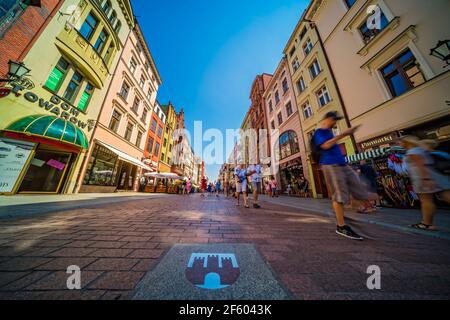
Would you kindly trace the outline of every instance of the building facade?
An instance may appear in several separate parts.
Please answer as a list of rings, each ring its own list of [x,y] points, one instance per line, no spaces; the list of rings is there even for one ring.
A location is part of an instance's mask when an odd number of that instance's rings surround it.
[[[112,1],[76,0],[68,0],[63,2],[59,10],[61,14],[54,15],[38,38],[34,40],[22,62],[31,70],[28,83],[13,84],[13,92],[0,99],[1,110],[0,125],[2,144],[6,144],[5,149],[11,151],[11,156],[21,157],[21,162],[4,162],[5,166],[11,174],[2,173],[9,185],[0,191],[7,194],[22,193],[76,193],[78,178],[103,101],[124,44],[133,25],[133,14],[130,2],[123,0]]]
[[[166,122],[163,139],[162,152],[160,161],[159,166],[159,171],[164,172],[171,173],[172,158],[173,159],[172,153],[174,144],[174,132],[176,128],[177,123],[177,119],[176,112],[175,108],[170,101],[167,105],[163,105],[161,106],[166,116]]]
[[[309,179],[309,172],[308,168],[305,144],[294,90],[286,58],[282,58],[274,74],[265,91],[264,95],[266,111],[270,130],[271,164],[271,172],[284,192],[289,184],[294,185],[302,177]]]
[[[289,68],[295,93],[303,135],[303,139],[306,143],[306,149],[311,188],[314,197],[325,198],[329,196],[323,173],[320,168],[319,164],[313,162],[310,156],[310,151],[309,143],[316,129],[318,128],[325,114],[330,111],[338,111],[341,115],[346,115],[346,111],[343,105],[337,88],[335,84],[332,72],[328,64],[328,60],[316,28],[312,23],[305,21],[303,16],[300,20],[290,38],[284,50]],[[349,155],[354,154],[355,150],[353,140],[349,137],[342,141],[341,148],[344,154]],[[349,127],[349,123],[348,119],[344,119],[339,122],[334,130],[336,134]]]
[[[117,190],[128,191],[137,191],[141,174],[143,169],[151,171],[150,167],[142,162],[146,140],[147,132],[153,118],[153,109],[155,105],[157,92],[161,82],[158,71],[139,25],[136,20],[134,27],[125,43],[118,65],[116,69],[94,130],[91,144],[80,176],[80,192],[113,192]]]
[[[416,0],[406,1],[384,0],[373,0],[369,1],[355,0],[322,1],[313,0],[306,14],[306,18],[314,21],[320,33],[345,104],[352,125],[361,125],[361,129],[355,135],[360,152],[379,149],[394,144],[396,135],[413,134],[423,138],[429,138],[439,140],[443,149],[450,151],[450,111],[448,94],[450,86],[450,69],[444,68],[445,62],[430,55],[430,50],[435,47],[440,40],[448,40],[450,2],[443,0],[438,0],[431,2]]]
[[[0,53],[0,78],[5,78],[8,72],[8,63],[10,60],[15,61],[21,61],[33,45],[35,41],[41,34],[48,24],[53,18],[61,6],[62,1],[56,0],[45,0],[41,1],[40,6],[32,5],[26,6],[21,0],[8,0],[0,2]]]
[[[151,118],[146,138],[146,146],[144,151],[143,160],[144,163],[149,166],[151,171],[154,172],[158,171],[161,154],[163,139],[163,135],[165,128],[166,116],[161,107],[158,101],[156,101]]]

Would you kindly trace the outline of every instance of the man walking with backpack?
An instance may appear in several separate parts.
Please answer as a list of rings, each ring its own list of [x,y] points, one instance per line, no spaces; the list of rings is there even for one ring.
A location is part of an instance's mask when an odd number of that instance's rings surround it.
[[[361,183],[358,176],[346,163],[345,158],[338,144],[338,142],[344,138],[353,134],[359,127],[344,130],[340,135],[335,136],[332,130],[335,126],[338,120],[343,119],[337,112],[328,112],[323,119],[321,127],[315,132],[311,142],[312,155],[315,161],[320,163],[323,172],[327,183],[332,194],[333,207],[336,215],[337,225],[336,234],[355,240],[362,240],[364,239],[345,224],[344,213],[344,205],[350,201],[350,194],[356,200],[364,201],[368,199],[368,194],[365,188]]]

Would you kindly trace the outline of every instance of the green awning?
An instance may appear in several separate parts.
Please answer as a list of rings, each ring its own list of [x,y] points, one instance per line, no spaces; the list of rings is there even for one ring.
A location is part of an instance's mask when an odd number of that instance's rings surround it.
[[[88,149],[89,144],[86,135],[74,124],[59,117],[48,115],[33,115],[18,120],[13,123],[4,130],[14,132],[29,134],[42,137],[60,141],[78,146],[84,149]]]

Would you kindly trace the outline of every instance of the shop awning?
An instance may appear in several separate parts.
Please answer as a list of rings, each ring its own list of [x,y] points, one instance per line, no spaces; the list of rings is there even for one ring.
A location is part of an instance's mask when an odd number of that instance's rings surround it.
[[[6,131],[21,133],[42,137],[78,146],[84,149],[88,149],[89,145],[88,139],[81,129],[72,123],[56,116],[46,115],[33,115],[22,118],[9,125],[5,130]]]
[[[172,173],[159,173],[153,172],[151,173],[146,173],[145,176],[150,177],[164,179],[182,179],[184,178],[176,174]]]
[[[346,162],[349,163],[353,163],[361,161],[380,157],[386,154],[388,149],[386,148],[380,148],[382,149],[378,149],[367,151],[366,152],[353,155],[346,157]]]
[[[152,169],[139,160],[125,153],[114,147],[100,141],[97,141],[97,143],[108,149],[114,153],[118,156],[120,160],[127,162],[147,170],[151,171],[154,169]]]

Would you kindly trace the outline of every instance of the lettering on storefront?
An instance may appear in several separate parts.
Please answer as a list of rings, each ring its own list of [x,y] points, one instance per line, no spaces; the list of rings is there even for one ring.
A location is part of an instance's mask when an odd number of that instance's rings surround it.
[[[398,137],[398,133],[394,132],[387,135],[375,138],[361,143],[361,148],[364,149],[372,148],[377,147],[379,146],[393,143]]]
[[[35,104],[37,103],[39,107],[51,113],[72,123],[77,126],[81,129],[86,129],[90,132],[94,129],[95,121],[90,121],[84,122],[78,118],[81,112],[75,108],[67,103],[57,96],[52,96],[49,101],[39,97],[39,96],[32,92],[26,92],[23,97],[28,101]]]

